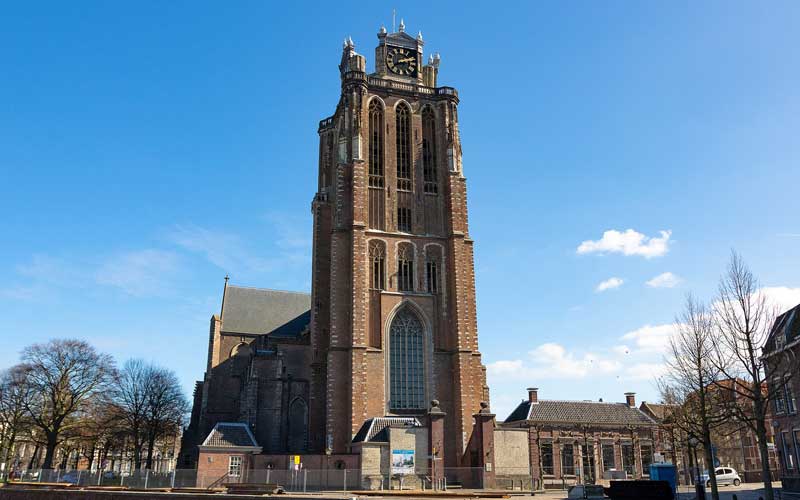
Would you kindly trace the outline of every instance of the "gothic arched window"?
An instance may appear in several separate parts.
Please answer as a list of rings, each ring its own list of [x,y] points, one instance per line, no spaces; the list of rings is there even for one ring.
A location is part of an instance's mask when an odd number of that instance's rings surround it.
[[[379,290],[385,290],[385,249],[383,243],[380,241],[371,241],[369,247],[369,253],[371,268],[370,267],[371,283],[371,288]]]
[[[426,288],[428,293],[437,294],[441,291],[441,252],[439,247],[433,245],[426,248],[425,276],[426,280]]]
[[[383,125],[384,119],[383,107],[378,99],[373,99],[369,105],[369,186],[374,187],[384,187],[384,129]]]
[[[424,193],[438,194],[437,161],[437,157],[435,131],[435,115],[430,107],[426,107],[422,113],[422,134],[423,136],[422,149]]]
[[[390,369],[389,377],[390,381],[390,410],[397,411],[425,409],[424,344],[424,330],[422,322],[416,314],[407,307],[402,307],[393,320],[389,331]]]
[[[414,291],[414,254],[413,247],[408,243],[403,243],[398,246],[398,270],[397,274],[399,291]]]
[[[308,407],[305,401],[301,397],[297,397],[290,403],[289,409],[288,451],[293,452],[307,451],[308,445]]]
[[[369,174],[368,181],[369,211],[368,215],[369,227],[373,229],[385,230],[384,157],[384,111],[381,101],[376,98],[371,101],[368,108],[369,118]]]
[[[411,111],[406,103],[401,102],[396,108],[396,144],[397,188],[401,190],[412,191],[412,170],[411,166],[412,162],[411,141]]]

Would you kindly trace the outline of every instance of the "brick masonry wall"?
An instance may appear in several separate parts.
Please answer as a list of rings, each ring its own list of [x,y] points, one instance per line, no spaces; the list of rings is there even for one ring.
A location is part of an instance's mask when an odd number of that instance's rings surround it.
[[[465,179],[460,174],[460,148],[454,102],[391,94],[386,88],[371,94],[364,83],[344,80],[341,98],[330,127],[321,131],[319,188],[327,199],[315,202],[312,336],[320,342],[325,376],[325,434],[331,436],[334,452],[346,451],[351,438],[367,418],[388,414],[386,331],[399,303],[409,300],[424,318],[429,334],[426,361],[428,373],[427,397],[439,399],[446,414],[445,431],[447,438],[445,464],[457,466],[472,431],[472,415],[488,395],[477,339],[473,251],[468,232]],[[365,226],[369,220],[368,170],[369,166],[368,104],[370,98],[380,98],[384,108],[384,231],[375,231]],[[396,106],[402,99],[412,110],[411,120],[413,197],[412,234],[397,234]],[[421,109],[430,104],[436,115],[436,168],[439,185],[438,195],[424,195]],[[416,293],[397,292],[397,245],[401,240],[414,244]],[[382,294],[370,292],[369,240],[377,237],[385,243],[386,289]],[[427,245],[438,245],[441,261],[441,293],[435,297],[426,293],[425,257]],[[457,172],[450,172],[447,150],[455,151]]]

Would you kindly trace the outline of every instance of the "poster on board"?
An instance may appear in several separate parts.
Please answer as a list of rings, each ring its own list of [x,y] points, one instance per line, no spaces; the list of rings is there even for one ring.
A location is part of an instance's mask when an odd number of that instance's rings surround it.
[[[406,474],[413,474],[415,471],[415,454],[414,450],[397,450],[392,450],[392,474],[397,474],[401,475]]]

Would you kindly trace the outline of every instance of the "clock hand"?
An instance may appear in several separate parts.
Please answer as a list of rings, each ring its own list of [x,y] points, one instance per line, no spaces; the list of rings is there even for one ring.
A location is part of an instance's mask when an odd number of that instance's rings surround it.
[[[411,57],[407,58],[401,59],[396,62],[400,63],[407,62],[411,62],[415,60],[415,58],[414,57]]]

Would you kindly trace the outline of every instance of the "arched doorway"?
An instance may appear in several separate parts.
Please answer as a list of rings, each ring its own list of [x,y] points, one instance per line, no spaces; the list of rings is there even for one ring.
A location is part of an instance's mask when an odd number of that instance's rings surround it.
[[[389,331],[389,378],[390,410],[398,412],[418,411],[426,409],[425,400],[425,339],[423,323],[417,314],[409,307],[405,306],[400,309],[393,319]]]

